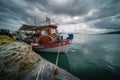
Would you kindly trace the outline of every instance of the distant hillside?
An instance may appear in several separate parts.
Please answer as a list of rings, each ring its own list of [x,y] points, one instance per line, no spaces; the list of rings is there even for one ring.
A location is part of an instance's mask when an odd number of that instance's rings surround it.
[[[114,31],[116,32],[112,32],[102,33],[105,34],[120,34],[120,31]]]

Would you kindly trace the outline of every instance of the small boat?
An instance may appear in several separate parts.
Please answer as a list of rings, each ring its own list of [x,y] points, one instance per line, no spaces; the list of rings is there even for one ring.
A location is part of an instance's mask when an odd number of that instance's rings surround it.
[[[48,18],[46,18],[46,22],[48,22],[48,25],[46,25],[40,26],[36,28],[35,32],[37,36],[36,41],[36,43],[32,43],[31,45],[32,45],[33,50],[38,51],[44,52],[57,53],[59,49],[60,54],[61,53],[66,53],[70,47],[71,44],[73,39],[73,34],[68,34],[68,37],[65,39],[63,39],[63,35],[62,37],[61,33],[58,32],[57,27],[56,25],[51,25],[50,23],[50,19]]]

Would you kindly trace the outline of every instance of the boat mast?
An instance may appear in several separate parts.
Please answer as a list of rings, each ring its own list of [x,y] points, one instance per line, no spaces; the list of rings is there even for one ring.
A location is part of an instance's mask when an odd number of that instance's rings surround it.
[[[36,22],[36,18],[35,18],[34,22],[35,24],[35,28],[37,26]]]
[[[48,25],[51,25],[50,18],[46,17],[46,23],[48,23]]]

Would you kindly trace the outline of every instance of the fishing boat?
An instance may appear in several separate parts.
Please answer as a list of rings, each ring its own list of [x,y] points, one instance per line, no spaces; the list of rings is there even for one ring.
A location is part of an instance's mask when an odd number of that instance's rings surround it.
[[[67,36],[64,40],[63,37],[61,34],[61,33],[58,32],[57,27],[56,25],[51,25],[50,20],[49,18],[46,18],[46,22],[49,24],[37,27],[35,31],[37,36],[36,39],[36,43],[32,43],[31,45],[32,45],[33,50],[38,51],[44,52],[57,53],[59,51],[61,53],[66,53],[69,49],[73,39],[73,34],[68,34],[68,38]]]

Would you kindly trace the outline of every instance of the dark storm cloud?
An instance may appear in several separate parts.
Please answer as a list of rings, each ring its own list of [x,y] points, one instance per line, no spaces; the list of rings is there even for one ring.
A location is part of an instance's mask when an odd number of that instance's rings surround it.
[[[119,6],[120,2],[120,1],[116,0],[117,1],[112,1],[108,4],[103,7],[98,8],[96,12],[94,12],[92,16],[89,16],[85,18],[85,22],[86,21],[97,19],[105,18],[113,16],[120,14],[120,4]]]
[[[27,18],[32,19],[34,19],[32,18],[36,15],[32,15],[31,17],[30,12],[31,12],[32,12],[32,10],[33,5],[24,1],[25,0],[1,0],[0,3],[0,16],[6,16],[10,15],[14,18],[12,19],[20,19],[26,21],[27,21]],[[29,13],[26,11],[28,10],[31,10],[31,11],[29,11]],[[23,4],[24,2],[24,6]]]
[[[7,20],[7,19],[14,19],[17,20],[17,19],[22,19],[22,18],[25,18],[23,16],[28,15],[25,12],[24,8],[22,8],[13,2],[12,0],[10,1],[10,0],[2,0],[0,1],[0,16],[1,16],[1,18],[3,18]],[[22,16],[22,15],[24,15]],[[24,20],[24,19],[23,19]]]
[[[93,27],[104,29],[120,29],[119,25],[120,27],[120,20],[116,18],[112,17],[110,18],[105,18],[94,21],[88,22],[89,25]]]
[[[120,14],[118,15],[115,16],[116,19],[120,19]]]
[[[77,16],[85,15],[91,11],[91,10],[96,9],[98,10],[95,15],[96,15],[99,17],[97,18],[102,17],[111,16],[119,12],[120,11],[120,7],[119,3],[120,5],[120,0],[34,0],[36,1],[32,0],[25,0],[31,3],[34,3],[35,6],[38,2],[40,4],[36,7],[40,7],[38,6],[41,5],[43,6],[45,10],[43,11],[47,11],[52,13],[56,15],[57,14],[63,14],[73,16],[79,15]],[[95,16],[93,15],[92,15],[93,17]]]
[[[37,4],[38,3],[43,6],[44,6],[46,12],[47,11],[48,11],[54,14],[62,14],[74,16],[77,15],[81,15],[86,13],[90,10],[88,9],[90,8],[84,7],[89,4],[89,0],[83,1],[85,0],[34,0],[36,1],[32,0],[25,0],[31,3]],[[39,7],[38,5],[37,7]]]
[[[107,20],[106,22],[106,18],[110,19],[108,18],[114,16],[115,16],[120,14],[120,0],[67,0],[65,1],[61,0],[65,3],[62,3],[62,2],[58,4],[59,3],[55,4],[55,3],[57,3],[52,0],[37,0],[37,3],[41,3],[41,5],[43,5],[45,7],[46,11],[50,12],[55,15],[63,14],[65,15],[69,15],[70,17],[79,16],[79,17],[84,16],[82,19],[81,21],[81,19],[76,21],[69,22],[68,24],[73,24],[81,22],[86,22],[98,19],[102,19],[102,22],[98,23],[100,22],[97,23],[96,21],[96,27],[105,28],[110,28],[107,26],[115,26],[111,28],[119,29],[120,27],[119,28],[119,23],[115,23],[117,22],[117,20],[116,18],[116,22],[112,22],[111,20]],[[98,25],[97,27],[97,24],[105,25],[103,26],[105,27],[101,27]],[[27,1],[32,1],[33,3],[33,0],[29,0]],[[117,18],[119,17],[115,17]]]
[[[61,24],[63,23],[66,24],[74,24],[72,25],[79,23],[90,23],[89,26],[94,25],[94,27],[99,28],[104,28],[108,29],[111,28],[116,29],[120,29],[120,4],[120,0],[0,0],[0,26],[10,26],[11,28],[14,27],[18,28],[19,27],[23,24],[25,23],[28,24],[34,24],[34,20],[36,19],[38,21],[37,24],[38,25],[44,21],[46,16],[47,16],[53,19]],[[76,15],[78,18],[75,19]]]

